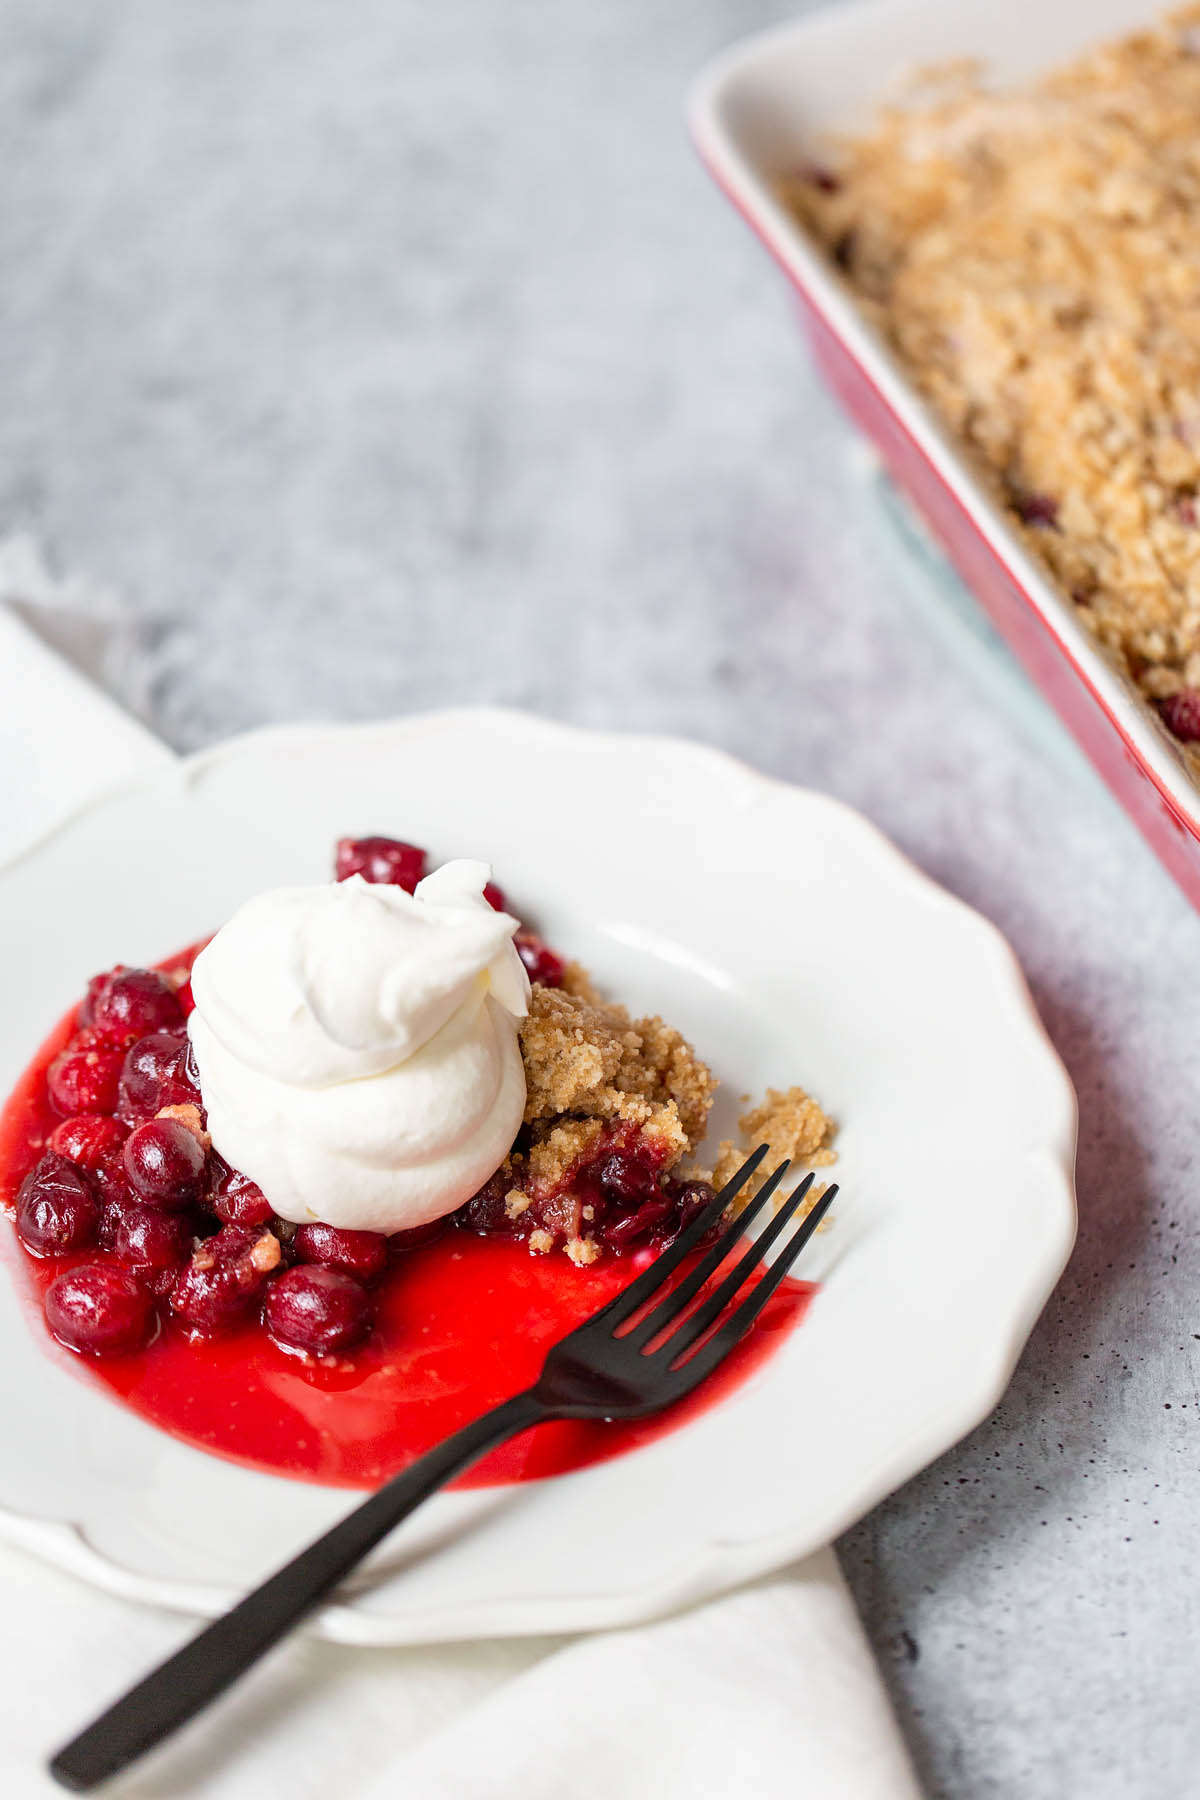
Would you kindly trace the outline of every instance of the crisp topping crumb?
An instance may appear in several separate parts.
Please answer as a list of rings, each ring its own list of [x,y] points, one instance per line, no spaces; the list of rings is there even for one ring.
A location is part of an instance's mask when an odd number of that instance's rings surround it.
[[[725,1140],[720,1143],[712,1181],[719,1189],[735,1175],[750,1149],[765,1142],[770,1149],[760,1168],[743,1187],[733,1206],[740,1212],[782,1159],[788,1159],[795,1165],[813,1169],[828,1166],[837,1159],[830,1144],[836,1128],[832,1120],[802,1087],[793,1087],[785,1091],[769,1089],[763,1102],[739,1118],[740,1143]]]
[[[566,1254],[576,1266],[585,1266],[597,1260],[601,1251],[592,1237],[572,1237],[566,1244]]]
[[[544,1229],[538,1228],[531,1233],[528,1242],[528,1249],[535,1254],[547,1254],[553,1247],[554,1240],[551,1233]]]

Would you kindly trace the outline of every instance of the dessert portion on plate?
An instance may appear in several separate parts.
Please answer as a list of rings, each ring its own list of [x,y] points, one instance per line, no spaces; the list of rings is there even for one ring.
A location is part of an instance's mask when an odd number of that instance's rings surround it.
[[[516,919],[483,863],[451,862],[427,874],[422,851],[393,839],[342,840],[333,882],[254,896],[207,942],[155,969],[118,967],[98,976],[28,1070],[0,1122],[0,1200],[10,1209],[52,1333],[150,1416],[206,1444],[278,1467],[288,1460],[213,1421],[234,1402],[248,1418],[251,1391],[295,1396],[295,1445],[315,1426],[336,1437],[338,1395],[359,1385],[351,1430],[366,1439],[364,1394],[374,1396],[374,1462],[355,1452],[340,1472],[373,1480],[401,1454],[390,1419],[407,1397],[428,1410],[440,1397],[437,1356],[467,1365],[456,1341],[491,1307],[491,1342],[530,1329],[530,1344],[547,1343],[591,1311],[691,1221],[742,1158],[733,1142],[719,1146],[715,1170],[695,1166],[717,1084],[681,1033],[657,1018],[634,1018]],[[800,1088],[747,1113],[744,1130],[807,1167],[832,1162],[832,1122]]]
[[[1200,260],[1195,253],[1200,189],[1200,8],[1191,7],[1158,25],[1095,51],[1025,91],[995,94],[968,65],[925,78],[909,104],[889,108],[869,134],[834,147],[828,159],[785,183],[788,203],[825,246],[932,406],[992,478],[1014,520],[1113,660],[1137,682],[1180,743],[1200,747]],[[1200,748],[1188,756],[1200,774]]]

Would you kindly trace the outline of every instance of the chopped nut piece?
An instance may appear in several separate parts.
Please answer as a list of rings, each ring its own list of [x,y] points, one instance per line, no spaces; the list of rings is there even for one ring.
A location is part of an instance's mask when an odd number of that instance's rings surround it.
[[[254,1268],[263,1274],[272,1271],[280,1264],[282,1253],[281,1246],[277,1237],[271,1231],[264,1231],[251,1248],[250,1260]]]
[[[206,1153],[211,1147],[211,1137],[204,1126],[201,1111],[193,1102],[168,1106],[160,1109],[155,1116],[160,1119],[173,1119],[191,1132]]]

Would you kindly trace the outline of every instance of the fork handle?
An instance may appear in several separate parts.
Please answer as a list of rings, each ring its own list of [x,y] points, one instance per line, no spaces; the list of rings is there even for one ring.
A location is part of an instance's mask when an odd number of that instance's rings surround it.
[[[178,1729],[218,1696],[331,1593],[352,1569],[424,1500],[491,1449],[555,1414],[530,1388],[498,1406],[435,1447],[369,1497],[332,1528],[156,1668],[55,1755],[49,1771],[64,1787],[83,1793],[113,1775]]]

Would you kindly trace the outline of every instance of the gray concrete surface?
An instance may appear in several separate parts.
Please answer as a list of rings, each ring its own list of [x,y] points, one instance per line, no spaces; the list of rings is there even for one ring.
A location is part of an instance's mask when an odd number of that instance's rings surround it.
[[[694,163],[679,122],[685,81],[709,52],[777,14],[762,0],[611,0],[611,4],[280,0],[11,0],[0,15],[0,529],[37,532],[57,561],[118,585],[136,605],[156,667],[154,722],[183,747],[271,718],[368,716],[453,700],[502,700],[597,725],[686,731],[859,805],[935,876],[993,918],[1015,943],[1082,1100],[1080,1248],[996,1417],[847,1536],[842,1553],[931,1794],[973,1800],[1200,1793],[1197,1446],[1200,1267],[1196,1032],[1200,923],[1109,803],[994,706],[918,622],[888,537],[868,527],[850,434],[810,371],[784,286]]]

